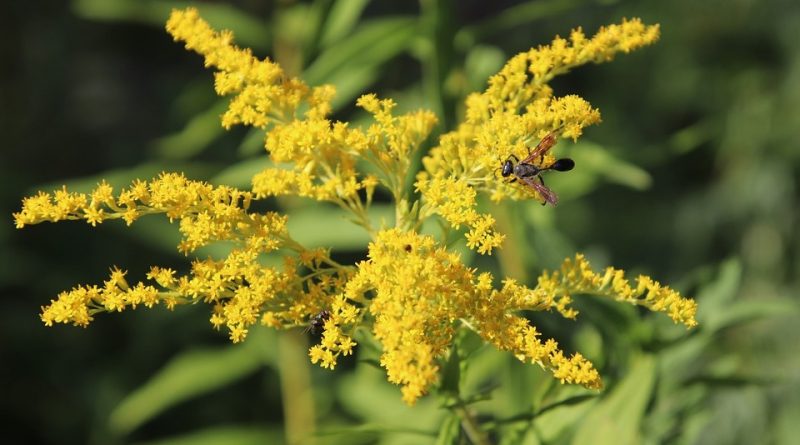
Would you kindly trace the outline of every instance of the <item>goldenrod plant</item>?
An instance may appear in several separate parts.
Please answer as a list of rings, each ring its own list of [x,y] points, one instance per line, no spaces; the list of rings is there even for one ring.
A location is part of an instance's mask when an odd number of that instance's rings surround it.
[[[205,58],[205,66],[215,70],[215,92],[232,98],[221,118],[223,127],[250,126],[263,132],[264,147],[272,165],[254,175],[248,190],[194,180],[179,172],[165,172],[150,180],[138,180],[117,192],[105,181],[88,194],[62,189],[25,198],[14,218],[17,229],[43,222],[83,220],[93,227],[119,218],[129,225],[144,217],[160,213],[176,225],[182,237],[177,249],[191,261],[183,271],[154,265],[144,279],[129,280],[127,271],[113,266],[108,280],[99,285],[81,285],[62,293],[40,312],[45,326],[62,323],[86,327],[101,313],[159,305],[178,310],[185,304],[207,303],[212,327],[225,330],[233,343],[242,342],[258,323],[274,329],[308,329],[309,323],[318,324],[321,336],[308,352],[310,361],[330,370],[357,350],[358,335],[369,335],[381,345],[380,362],[389,382],[399,385],[403,402],[411,406],[437,386],[461,332],[469,331],[496,348],[549,371],[558,381],[600,391],[603,385],[598,369],[582,354],[565,352],[554,339],[547,338],[524,314],[541,310],[573,320],[579,315],[573,303],[576,295],[612,300],[663,313],[688,328],[696,327],[696,302],[645,275],[629,279],[622,269],[593,270],[584,254],[576,253],[555,270],[544,270],[532,286],[470,266],[453,246],[450,231],[462,233],[466,247],[485,257],[504,247],[504,236],[490,210],[480,204],[482,195],[494,202],[545,200],[535,188],[505,179],[497,172],[508,157],[524,158],[544,137],[578,139],[586,127],[600,122],[600,112],[576,94],[557,97],[548,82],[580,65],[610,61],[616,56],[656,42],[660,28],[631,18],[602,28],[588,38],[581,29],[513,57],[489,81],[486,91],[468,96],[463,121],[436,140],[428,140],[438,121],[435,113],[425,110],[397,114],[395,100],[365,93],[355,103],[372,118],[364,127],[330,119],[335,88],[330,85],[310,86],[269,59],[257,59],[250,50],[234,46],[232,31],[216,31],[192,8],[173,11],[165,27],[174,39]],[[305,247],[286,227],[292,213],[256,210],[256,202],[289,195],[332,204],[371,237],[364,260],[342,265],[330,248]],[[486,441],[477,420],[459,402],[448,406],[457,411],[473,441]],[[224,258],[195,257],[197,249],[222,241],[233,246]],[[378,196],[394,205],[394,218],[377,220],[369,212]],[[530,162],[538,169],[548,169],[557,159],[550,152]],[[440,223],[442,231],[429,230],[432,220]],[[413,160],[423,155],[421,172]]]

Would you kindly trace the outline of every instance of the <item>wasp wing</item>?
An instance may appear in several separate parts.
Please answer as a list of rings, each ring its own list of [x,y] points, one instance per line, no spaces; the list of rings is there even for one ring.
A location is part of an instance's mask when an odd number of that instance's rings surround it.
[[[546,203],[556,206],[558,201],[558,198],[555,192],[554,192],[544,185],[532,178],[519,178],[522,182],[531,187],[544,199]]]
[[[554,146],[557,141],[556,132],[551,132],[542,139],[526,158],[519,162],[524,163],[531,163],[538,158],[543,156]]]

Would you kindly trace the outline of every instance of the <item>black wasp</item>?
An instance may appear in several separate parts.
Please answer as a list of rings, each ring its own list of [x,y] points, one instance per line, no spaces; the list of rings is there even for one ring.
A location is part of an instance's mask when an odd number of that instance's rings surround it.
[[[556,137],[555,132],[551,132],[541,140],[534,150],[530,152],[528,156],[520,161],[516,156],[512,154],[503,163],[501,169],[501,173],[503,177],[515,176],[508,182],[514,182],[518,180],[534,189],[546,201],[542,204],[549,203],[555,206],[558,201],[558,197],[553,191],[546,187],[540,173],[548,170],[563,171],[561,172],[572,170],[575,164],[573,160],[568,158],[559,159],[549,166],[541,168],[531,164],[535,159],[541,158],[556,144]],[[513,164],[512,159],[518,163]]]
[[[322,332],[325,322],[329,319],[331,315],[329,311],[324,310],[311,317],[311,318],[305,332],[309,332],[313,335],[316,335]]]

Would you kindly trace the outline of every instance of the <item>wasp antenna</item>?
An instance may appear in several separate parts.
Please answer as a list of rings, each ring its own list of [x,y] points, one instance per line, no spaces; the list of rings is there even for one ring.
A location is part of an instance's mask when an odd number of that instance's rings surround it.
[[[496,179],[500,179],[500,177],[498,177],[496,173],[499,171],[503,172],[502,171],[502,164],[501,167],[499,167],[493,170],[493,175],[495,178]]]

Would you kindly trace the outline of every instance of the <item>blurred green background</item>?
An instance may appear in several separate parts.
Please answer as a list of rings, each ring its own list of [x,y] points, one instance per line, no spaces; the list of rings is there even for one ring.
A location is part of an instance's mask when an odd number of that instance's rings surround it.
[[[215,27],[234,30],[237,43],[278,61],[285,70],[313,84],[332,83],[338,88],[335,119],[358,120],[353,100],[364,91],[394,98],[402,110],[426,107],[443,117],[437,132],[449,131],[460,118],[465,94],[480,90],[509,57],[580,25],[591,36],[599,26],[635,16],[662,26],[661,42],[606,64],[582,67],[552,82],[557,95],[579,94],[601,110],[604,122],[588,130],[578,144],[563,143],[556,149],[576,159],[575,171],[547,179],[563,200],[556,209],[525,201],[491,208],[509,239],[497,258],[473,258],[475,266],[531,283],[539,273],[578,251],[586,252],[596,268],[609,265],[652,276],[698,300],[700,328],[688,333],[662,316],[579,297],[580,321],[565,321],[552,314],[530,314],[534,324],[569,351],[580,350],[600,368],[607,386],[601,395],[558,384],[547,374],[463,337],[459,347],[472,353],[460,372],[463,397],[492,396],[472,405],[496,443],[558,443],[791,444],[800,441],[800,367],[798,317],[800,262],[796,179],[800,164],[800,5],[792,0],[584,1],[580,0],[371,2],[366,0],[192,2]],[[0,413],[6,443],[110,444],[303,443],[348,443],[465,443],[452,417],[430,396],[411,409],[402,405],[399,393],[369,361],[379,352],[364,338],[356,359],[344,360],[335,372],[318,369],[305,360],[308,336],[256,330],[244,345],[230,347],[225,334],[212,331],[206,306],[132,311],[98,317],[89,329],[42,326],[38,308],[76,284],[102,282],[111,264],[130,270],[130,277],[141,278],[152,263],[184,269],[188,261],[175,250],[177,228],[154,216],[128,227],[113,221],[94,229],[80,223],[44,224],[16,231],[10,218],[24,196],[66,184],[84,191],[104,177],[117,186],[167,170],[183,171],[191,178],[246,187],[250,176],[264,165],[261,135],[239,127],[224,133],[217,122],[226,101],[214,96],[212,75],[202,67],[202,59],[173,42],[162,28],[170,9],[191,3],[153,0],[74,0],[70,2],[3,2],[0,81],[1,205],[7,223],[1,226]],[[330,245],[345,262],[363,258],[366,238],[333,210],[303,201],[280,201],[293,220],[292,233],[311,245]],[[317,223],[323,219],[334,229],[320,234]]]

